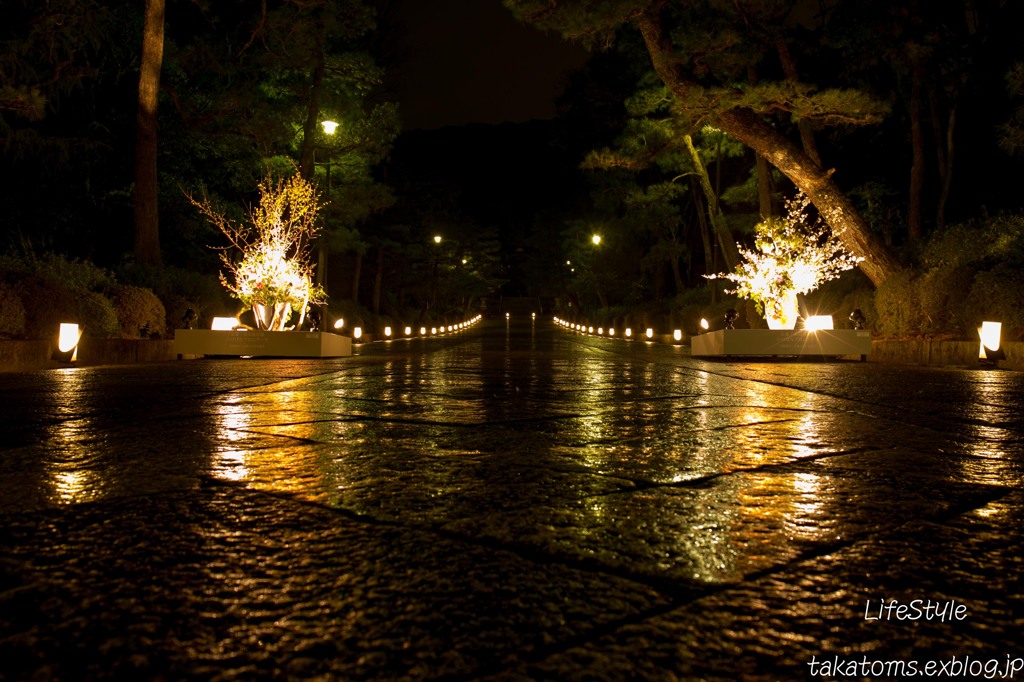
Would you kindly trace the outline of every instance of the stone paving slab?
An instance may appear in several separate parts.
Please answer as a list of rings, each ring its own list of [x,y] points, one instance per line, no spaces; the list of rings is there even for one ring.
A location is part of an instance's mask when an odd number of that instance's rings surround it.
[[[1009,664],[1024,666],[1024,594],[1018,578],[1024,568],[1021,546],[1024,515],[1024,496],[1018,491],[961,516],[934,522],[911,522],[821,556],[797,562],[753,580],[725,585],[720,590],[638,623],[631,623],[599,639],[487,679],[516,680],[613,680],[630,679],[675,680],[901,679],[914,677],[907,666],[914,662],[921,674],[930,660],[953,668],[954,658],[962,665],[997,665],[973,674],[944,675],[942,679],[1009,679],[989,672],[1007,672]],[[874,621],[881,599],[909,604],[915,600],[963,604],[964,619],[925,619],[908,610],[904,620],[882,617]],[[852,663],[870,665],[851,675],[839,674]],[[979,557],[992,571],[979,576]],[[825,663],[832,665],[830,674],[823,674]]]
[[[354,520],[325,508],[228,484],[208,483],[195,490],[157,496],[130,497],[27,515],[6,515],[0,538],[0,659],[5,679],[273,679],[327,675],[339,679],[382,679],[469,676],[499,667],[514,667],[521,656],[550,643],[583,638],[667,602],[657,591],[617,577],[582,571],[551,562],[536,562],[487,545],[464,543],[431,533]]]

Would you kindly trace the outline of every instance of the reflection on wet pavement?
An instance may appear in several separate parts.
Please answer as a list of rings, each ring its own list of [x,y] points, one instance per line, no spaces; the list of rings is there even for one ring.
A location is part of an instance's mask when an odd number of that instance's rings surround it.
[[[193,361],[151,366],[76,369],[4,376],[0,476],[5,529],[0,536],[0,607],[50,595],[25,615],[0,616],[0,651],[19,674],[35,674],[71,640],[79,663],[97,674],[113,656],[124,675],[134,635],[100,646],[126,627],[149,643],[143,672],[206,676],[271,668],[295,676],[571,678],[805,678],[810,657],[865,652],[902,659],[941,651],[1013,654],[1024,626],[1024,595],[1001,578],[1019,573],[1024,449],[1024,380],[1018,373],[897,367],[861,363],[717,363],[693,360],[680,348],[575,336],[545,324],[488,324],[462,336],[364,346],[356,357],[331,361],[245,360]],[[859,614],[866,598],[911,596],[969,601],[972,621],[966,625],[885,623],[872,632]],[[170,613],[179,613],[180,627],[165,628]]]

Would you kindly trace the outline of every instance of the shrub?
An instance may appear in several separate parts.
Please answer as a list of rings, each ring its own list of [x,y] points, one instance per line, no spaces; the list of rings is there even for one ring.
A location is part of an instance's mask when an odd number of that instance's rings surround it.
[[[1014,215],[1002,215],[987,218],[983,221],[972,221],[951,226],[943,232],[932,237],[922,253],[922,262],[927,267],[972,265],[977,269],[984,269],[998,263],[1024,264],[1024,216]]]
[[[102,294],[95,292],[87,291],[77,293],[75,297],[77,308],[77,320],[84,333],[96,338],[108,338],[117,337],[120,332],[119,321],[112,302]]]
[[[974,271],[966,267],[941,266],[928,271],[918,278],[915,282],[921,317],[921,332],[933,335],[947,334],[962,335],[969,326],[965,292],[970,292],[974,278]]]
[[[149,289],[127,285],[113,286],[107,291],[120,325],[122,338],[134,338],[165,335],[166,326],[166,311],[158,297]]]
[[[25,337],[31,339],[48,338],[56,334],[60,323],[70,322],[81,323],[79,308],[75,293],[67,290],[58,283],[38,275],[29,275],[22,278],[17,287],[25,313]]]
[[[165,327],[168,331],[184,327],[183,317],[187,309],[192,309],[199,317],[196,327],[208,327],[212,317],[216,315],[236,315],[241,307],[239,303],[230,299],[227,292],[220,284],[215,275],[207,275],[171,266],[153,267],[131,264],[119,269],[118,274],[121,282],[152,290],[162,302],[166,311]]]
[[[0,281],[0,338],[18,338],[25,335],[25,308],[15,289],[6,283]]]
[[[1024,270],[1003,265],[986,272],[979,273],[975,278],[966,302],[965,333],[969,338],[976,337],[977,329],[984,320],[1002,321],[1004,329],[1004,339],[1021,338],[1024,334]]]
[[[113,276],[110,272],[87,261],[69,259],[63,255],[50,253],[39,256],[30,253],[23,256],[6,256],[0,259],[0,269],[10,277],[19,279],[27,277],[39,277],[59,284],[60,288],[70,291],[99,291],[115,282]]]
[[[891,336],[905,336],[919,333],[922,323],[918,293],[911,270],[905,270],[889,276],[876,291],[874,300],[876,313],[878,317],[877,329],[880,333]]]
[[[819,289],[804,297],[804,306],[809,314],[832,315],[837,328],[843,326],[842,324],[853,310],[859,308],[867,316],[865,301],[871,302],[874,295],[874,287],[866,276],[858,269],[843,272],[837,279],[826,283]]]

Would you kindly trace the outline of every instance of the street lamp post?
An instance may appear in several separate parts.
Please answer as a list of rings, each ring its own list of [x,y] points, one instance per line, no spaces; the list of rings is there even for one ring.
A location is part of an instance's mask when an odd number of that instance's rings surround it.
[[[432,272],[432,305],[435,315],[437,314],[438,274],[439,247],[442,241],[442,235],[434,235],[433,240],[436,246],[434,253]]]
[[[321,235],[317,253],[318,257],[317,274],[317,284],[325,288],[327,260],[326,235]],[[325,120],[321,122],[324,133],[329,136],[333,136],[338,126],[338,123],[330,120]],[[327,191],[329,196],[331,188],[331,171],[332,159],[328,153],[328,160],[325,164],[327,171]]]

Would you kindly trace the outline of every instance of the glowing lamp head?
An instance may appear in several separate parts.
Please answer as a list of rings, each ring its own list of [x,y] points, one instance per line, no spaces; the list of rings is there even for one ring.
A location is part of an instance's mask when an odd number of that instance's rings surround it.
[[[406,326],[404,330],[404,333],[407,337],[412,335],[412,329],[410,326]]]
[[[389,326],[385,326],[384,331],[384,333],[385,337],[390,338],[392,335],[392,328]]]
[[[708,321],[705,317],[700,320],[700,328],[705,331],[709,330],[710,325]]]
[[[979,329],[979,334],[981,342],[979,350],[979,360],[994,363],[995,361],[1005,359],[1005,351],[1001,347],[1001,322],[985,321]]]
[[[442,236],[440,235],[434,235],[433,240],[435,244],[440,244],[442,241]]]
[[[54,359],[66,362],[73,362],[77,360],[77,352],[82,333],[77,323],[61,323],[59,326],[57,350],[53,355]]]
[[[648,339],[652,339],[654,335],[654,330],[651,328],[647,328],[645,334]]]
[[[673,332],[673,337],[674,341],[678,342],[682,340],[682,331],[679,329],[675,329]]]
[[[632,336],[632,332],[631,328],[626,328],[624,333],[627,338],[633,337]]]
[[[334,330],[341,330],[344,326],[344,321],[341,317],[335,322],[334,326]]]
[[[812,332],[822,330],[830,330],[834,329],[833,319],[831,315],[813,315],[815,316],[810,316],[804,321],[805,329]]]
[[[338,124],[337,122],[329,120],[325,120],[321,122],[321,124],[324,131],[327,135],[331,135],[335,134]]]
[[[353,328],[353,338],[357,340],[361,339],[363,334],[363,332],[362,328],[357,326]]]
[[[601,235],[595,233],[592,237],[592,242],[595,246],[600,245],[602,239]]]

